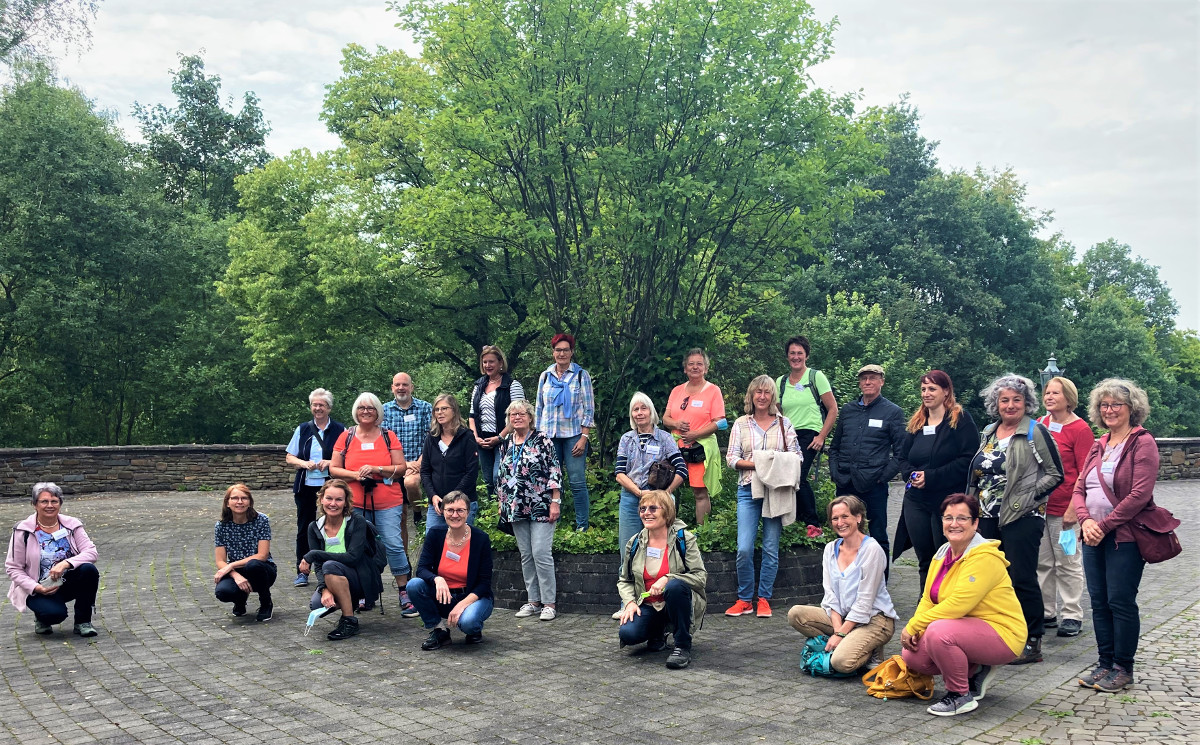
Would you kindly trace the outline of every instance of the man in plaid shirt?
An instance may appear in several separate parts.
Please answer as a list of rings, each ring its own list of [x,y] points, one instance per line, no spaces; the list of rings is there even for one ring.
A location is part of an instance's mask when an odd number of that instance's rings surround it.
[[[432,404],[413,397],[414,385],[411,376],[404,372],[397,372],[390,386],[395,400],[385,403],[382,426],[396,434],[404,453],[407,464],[404,479],[405,500],[402,527],[402,538],[406,552],[408,549],[408,517],[415,504],[419,503],[421,496],[420,466],[423,447],[432,423]]]

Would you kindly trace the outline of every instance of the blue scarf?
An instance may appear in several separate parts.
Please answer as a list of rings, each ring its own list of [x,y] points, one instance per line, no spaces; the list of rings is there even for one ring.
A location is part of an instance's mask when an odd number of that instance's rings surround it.
[[[546,376],[552,387],[552,397],[550,401],[550,405],[563,411],[563,417],[569,420],[575,417],[576,402],[571,392],[571,384],[567,379],[573,374],[577,376],[582,368],[576,363],[572,362],[568,370],[561,379],[557,377],[553,365],[547,372]]]

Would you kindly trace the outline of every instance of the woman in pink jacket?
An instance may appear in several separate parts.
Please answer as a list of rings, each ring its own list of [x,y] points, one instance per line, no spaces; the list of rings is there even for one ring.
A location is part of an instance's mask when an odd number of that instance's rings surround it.
[[[35,513],[14,527],[7,554],[5,568],[12,581],[8,594],[9,600],[18,611],[32,610],[35,617],[34,633],[45,635],[53,633],[53,625],[64,622],[68,614],[67,603],[74,600],[74,633],[83,637],[95,637],[98,633],[91,621],[99,583],[99,574],[94,564],[97,557],[97,550],[78,519],[60,514],[63,497],[61,489],[51,481],[34,484],[32,491]]]

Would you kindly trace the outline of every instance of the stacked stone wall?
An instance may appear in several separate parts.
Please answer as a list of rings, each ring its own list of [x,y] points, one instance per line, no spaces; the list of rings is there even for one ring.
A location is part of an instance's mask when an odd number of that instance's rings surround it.
[[[1160,456],[1159,479],[1164,480],[1187,479],[1200,479],[1200,438],[1164,438],[1157,440]]]

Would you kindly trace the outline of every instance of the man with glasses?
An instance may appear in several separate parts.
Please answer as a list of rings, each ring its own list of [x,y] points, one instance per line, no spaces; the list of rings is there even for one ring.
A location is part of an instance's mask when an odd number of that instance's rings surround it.
[[[296,561],[298,566],[309,550],[307,528],[316,518],[317,493],[329,477],[329,467],[335,443],[346,427],[331,419],[332,394],[324,388],[317,388],[308,395],[309,407],[314,419],[299,424],[286,449],[286,463],[298,469],[293,484],[294,499],[297,510]],[[293,586],[300,587],[308,585],[308,573],[298,571]]]
[[[418,517],[414,506],[421,502],[421,484],[420,469],[423,446],[432,423],[432,407],[430,403],[413,396],[415,386],[411,376],[405,372],[399,372],[394,375],[391,386],[394,399],[384,404],[383,427],[395,433],[405,454],[407,464],[403,480],[405,498],[401,526],[404,551],[409,551],[409,532],[408,527],[410,514],[415,523]],[[402,597],[402,617],[416,617],[417,611]]]

